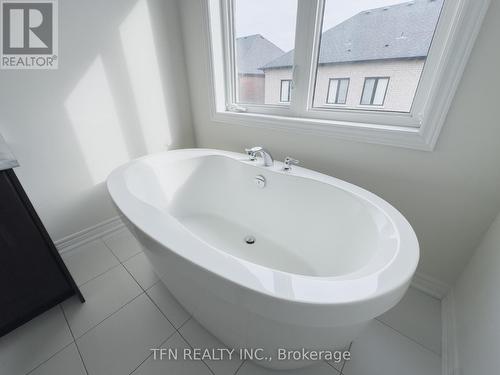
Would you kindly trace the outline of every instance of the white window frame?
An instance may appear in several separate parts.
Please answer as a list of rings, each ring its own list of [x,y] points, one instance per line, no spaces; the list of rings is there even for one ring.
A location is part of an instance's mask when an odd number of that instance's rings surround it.
[[[490,0],[445,0],[433,40],[413,103],[410,113],[354,109],[313,107],[313,94],[321,29],[321,19],[325,0],[298,0],[294,66],[292,70],[292,100],[289,104],[263,105],[238,104],[232,98],[236,98],[235,65],[230,63],[234,58],[234,47],[232,11],[232,0],[203,0],[207,35],[206,39],[209,63],[210,92],[209,96],[211,120],[218,123],[277,129],[339,138],[429,151],[433,150],[490,2]]]

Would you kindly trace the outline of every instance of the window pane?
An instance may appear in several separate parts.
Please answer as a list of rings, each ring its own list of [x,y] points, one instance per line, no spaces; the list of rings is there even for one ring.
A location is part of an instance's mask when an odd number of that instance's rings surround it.
[[[414,0],[410,1],[392,0],[325,0],[322,29],[317,66],[313,107],[322,107],[329,87],[329,77],[342,77],[349,78],[349,91],[346,97],[346,106],[353,109],[397,111],[402,113],[410,111],[437,24],[444,0]],[[375,80],[367,80],[365,85],[365,77],[382,77],[377,86]],[[343,97],[338,97],[339,104]],[[365,107],[373,104],[372,108]]]
[[[364,87],[361,102],[362,105],[370,105],[373,94],[374,89],[376,80],[372,78],[368,78],[365,80]]]
[[[337,103],[340,104],[345,104],[346,102],[347,94],[348,90],[349,80],[347,79],[341,79],[340,82],[339,88],[338,99]]]
[[[373,101],[373,105],[383,105],[384,103],[384,97],[385,97],[389,79],[385,78],[381,78],[377,80],[377,85]]]
[[[328,90],[328,94],[327,103],[332,104],[336,102],[337,90],[338,84],[338,80],[334,79],[330,79],[330,86]]]
[[[287,100],[281,100],[281,81],[292,79],[291,69],[293,64],[293,51],[295,39],[295,33],[297,10],[297,0],[233,0],[233,5],[235,44],[237,102],[242,103],[265,104],[278,104],[290,101],[289,94]]]
[[[280,96],[280,101],[283,102],[289,102],[290,100],[290,92],[291,86],[290,88],[291,81],[289,80],[283,80],[281,81]]]

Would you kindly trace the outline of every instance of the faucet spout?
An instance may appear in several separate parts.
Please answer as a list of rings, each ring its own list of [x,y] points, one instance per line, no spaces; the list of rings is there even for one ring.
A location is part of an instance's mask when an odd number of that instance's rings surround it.
[[[245,149],[245,150],[249,156],[251,161],[255,161],[258,154],[262,157],[264,166],[269,167],[273,165],[274,161],[272,156],[269,151],[260,146],[256,146],[249,149]]]

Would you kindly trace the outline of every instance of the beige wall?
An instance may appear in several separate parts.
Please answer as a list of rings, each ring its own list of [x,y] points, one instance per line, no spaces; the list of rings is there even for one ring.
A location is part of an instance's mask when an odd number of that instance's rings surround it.
[[[481,238],[500,210],[500,129],[498,117],[498,89],[500,85],[498,36],[500,32],[500,2],[492,2],[451,106],[435,150],[427,152],[297,133],[285,130],[273,130],[262,127],[240,126],[211,121],[209,101],[212,91],[209,86],[208,51],[202,35],[206,35],[201,0],[180,1],[184,42],[190,87],[192,111],[198,147],[217,148],[241,152],[245,146],[263,145],[271,150],[277,160],[289,155],[301,160],[302,165],[356,184],[377,194],[392,204],[406,216],[417,233],[421,249],[419,271],[449,283],[459,275]]]
[[[13,150],[21,165],[16,172],[53,239],[57,240],[92,226],[117,215],[105,186],[105,178],[113,168],[141,155],[170,148],[194,146],[194,142],[188,98],[188,92],[178,7],[176,0],[91,0],[85,1],[65,0],[59,2],[59,69],[51,71],[39,70],[0,70],[0,131]]]
[[[291,69],[287,68],[283,68],[279,69],[265,70],[265,104],[280,104],[280,92],[281,80],[292,80],[292,74]]]
[[[368,107],[360,105],[365,77],[390,77],[389,84],[383,106],[369,106],[368,108],[375,110],[401,111],[408,112],[411,108],[412,101],[420,78],[424,63],[421,58],[411,60],[395,60],[349,63],[330,65],[323,65],[318,68],[314,106],[326,106],[329,78],[350,78],[346,105],[340,105],[345,108],[365,109]],[[284,79],[291,79],[291,69],[287,68],[266,70],[265,91],[265,99],[267,104],[279,104],[280,82]]]

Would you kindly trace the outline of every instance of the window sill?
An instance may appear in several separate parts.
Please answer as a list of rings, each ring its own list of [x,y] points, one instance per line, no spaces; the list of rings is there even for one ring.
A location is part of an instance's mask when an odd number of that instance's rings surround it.
[[[406,148],[425,151],[432,151],[434,147],[436,137],[433,132],[425,130],[430,128],[423,126],[419,128],[413,127],[386,126],[376,124],[362,123],[295,117],[291,117],[250,113],[239,113],[227,111],[213,111],[211,117],[212,121],[220,124],[235,125],[259,128],[289,131],[300,134],[306,134],[331,137],[339,139],[385,145]]]
[[[318,108],[322,108],[320,107],[329,108],[348,108],[347,103],[325,103],[321,106],[316,107]]]

